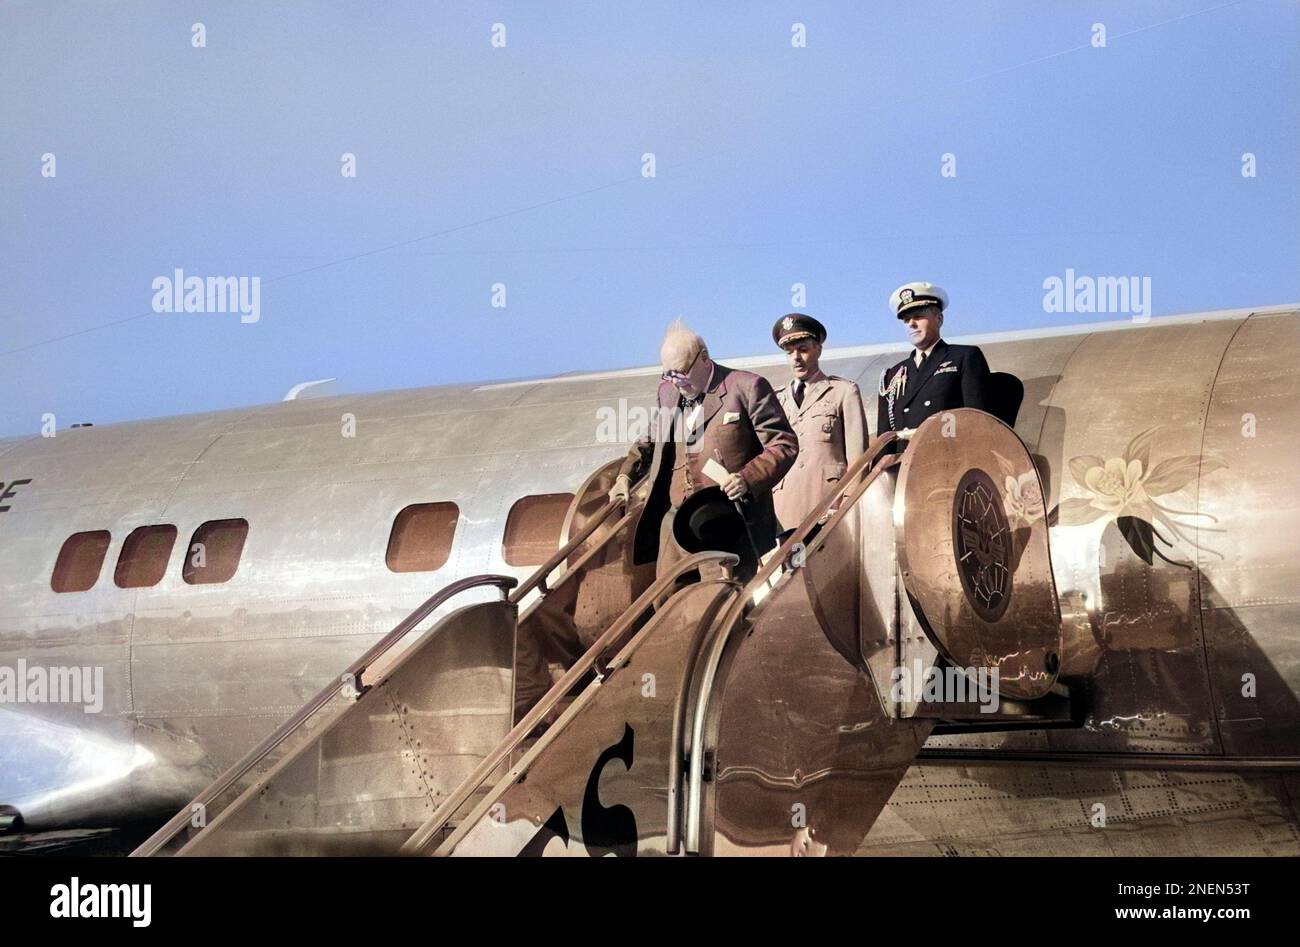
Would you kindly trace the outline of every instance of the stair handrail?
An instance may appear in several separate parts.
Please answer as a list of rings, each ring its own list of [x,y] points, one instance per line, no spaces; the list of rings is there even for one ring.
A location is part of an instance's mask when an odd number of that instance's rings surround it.
[[[752,604],[754,592],[769,582],[772,576],[787,563],[797,546],[802,546],[832,506],[837,506],[821,535],[827,535],[877,477],[897,462],[893,457],[877,465],[877,461],[896,438],[895,432],[889,431],[871,440],[865,452],[848,467],[836,490],[830,491],[822,498],[797,529],[754,577],[714,626],[719,630],[708,644],[694,707],[689,715],[691,730],[690,762],[687,769],[685,842],[688,851],[698,851],[699,818],[702,801],[703,733],[711,692],[726,644],[730,638],[729,631]],[[678,816],[674,799],[670,798],[669,851],[673,851],[680,831],[675,825]],[[682,733],[674,734],[673,756],[680,752]]]
[[[733,567],[740,562],[735,554],[719,551],[703,551],[677,561],[667,573],[655,581],[629,607],[587,650],[443,802],[438,808],[404,843],[399,852],[405,855],[425,853],[433,839],[455,813],[510,755],[558,703],[569,693],[579,680],[600,663],[599,659],[628,631],[637,619],[682,576],[709,563]]]
[[[532,589],[540,589],[543,596],[550,591],[547,584],[547,579],[553,570],[570,556],[607,521],[615,510],[626,509],[630,503],[622,499],[609,501],[587,521],[579,532],[553,554],[511,593],[510,600],[518,604]]]
[[[848,509],[868,484],[866,480],[873,479],[873,466],[889,445],[897,439],[896,432],[889,431],[871,440],[863,454],[850,465],[841,479],[836,490],[828,492],[805,518],[798,529],[783,543],[780,551],[770,559],[748,584],[746,591],[757,588],[769,581],[772,575],[784,565],[798,544],[803,544],[831,507],[836,507],[832,520],[844,510]],[[841,501],[851,493],[853,497],[846,503]]]
[[[479,575],[456,581],[433,595],[340,675],[339,680],[351,680],[359,696],[365,689],[360,678],[365,670],[444,602],[464,590],[486,584],[494,584],[501,588],[504,599],[516,605],[533,589],[539,589],[544,597],[550,591],[547,582],[550,573],[570,556],[604,524],[616,510],[627,510],[630,501],[619,498],[608,502],[585,522],[582,529],[521,583],[514,577],[498,575]],[[205,805],[228,789],[338,693],[338,684],[332,684],[317,695],[264,741],[231,767],[189,804],[190,811],[197,805]],[[190,816],[184,809],[133,851],[132,855],[149,856],[155,854],[188,824]]]
[[[155,854],[190,825],[195,806],[205,807],[234,785],[322,708],[340,694],[340,685],[351,684],[358,698],[368,689],[362,682],[363,673],[375,662],[446,601],[471,588],[493,585],[500,589],[503,601],[508,601],[507,594],[518,582],[515,577],[495,574],[482,574],[461,579],[451,583],[427,599],[329,684],[272,733],[219,776],[184,808],[134,850],[132,856],[148,857]]]

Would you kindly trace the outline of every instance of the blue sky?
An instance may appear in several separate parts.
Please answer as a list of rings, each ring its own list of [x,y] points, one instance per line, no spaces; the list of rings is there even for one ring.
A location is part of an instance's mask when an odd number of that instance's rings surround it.
[[[886,298],[901,281],[928,278],[950,291],[948,335],[1128,318],[1044,312],[1044,279],[1076,274],[1150,277],[1154,315],[1300,301],[1300,5],[1291,0],[1173,2],[653,3],[6,3],[0,21],[0,436],[38,432],[42,415],[101,423],[275,401],[297,382],[336,375],[347,392],[650,364],[665,324],[679,315],[704,334],[717,355],[766,352],[772,320],[791,308],[791,284],[807,285],[806,309],[829,325],[832,345],[900,340]],[[180,267],[189,275],[257,275],[263,280],[260,322],[243,325],[236,314],[152,313],[152,281]],[[342,153],[356,154],[357,177],[340,175]],[[492,284],[506,284],[506,308],[491,307]],[[793,23],[806,24],[807,47],[791,46]],[[191,25],[205,24],[206,48],[191,46]],[[656,155],[656,177],[640,175],[644,153]],[[1093,23],[1105,24],[1106,47],[1091,46]],[[55,154],[57,176],[41,176],[43,154]],[[1241,175],[1244,152],[1256,155],[1256,177]],[[943,154],[956,155],[956,177],[940,174]],[[506,24],[506,47],[489,42],[496,22]]]

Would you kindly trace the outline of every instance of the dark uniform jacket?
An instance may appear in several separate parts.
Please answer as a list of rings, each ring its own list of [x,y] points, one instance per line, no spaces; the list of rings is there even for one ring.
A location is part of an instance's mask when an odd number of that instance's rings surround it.
[[[937,342],[923,365],[918,369],[913,360],[914,352],[882,373],[878,398],[877,434],[892,430],[914,429],[931,416],[951,409],[964,407],[992,411],[992,388],[991,373],[982,351],[977,346],[951,345],[941,339]],[[901,380],[897,377],[900,372],[905,374]]]
[[[680,427],[684,423],[677,390],[669,381],[661,381],[657,395],[660,423],[656,441],[644,437],[633,446],[620,471],[635,480],[650,467],[657,442],[663,445],[652,496],[667,494],[674,509],[693,492],[715,484],[701,470],[710,457],[744,480],[752,497],[748,515],[750,529],[761,554],[774,546],[778,531],[771,491],[792,466],[798,453],[798,440],[770,384],[765,378],[749,372],[730,369],[716,363],[697,422],[688,439],[689,449],[682,451]]]

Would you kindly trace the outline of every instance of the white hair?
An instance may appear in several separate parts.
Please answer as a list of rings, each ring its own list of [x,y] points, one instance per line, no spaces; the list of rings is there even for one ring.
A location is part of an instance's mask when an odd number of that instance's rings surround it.
[[[696,333],[687,327],[680,318],[669,325],[662,343],[660,353],[662,366],[667,370],[687,371],[702,351],[707,356],[707,347],[703,339]]]

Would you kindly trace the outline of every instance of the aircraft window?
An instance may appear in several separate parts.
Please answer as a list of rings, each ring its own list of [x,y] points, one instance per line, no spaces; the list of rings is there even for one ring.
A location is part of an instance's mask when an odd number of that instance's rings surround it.
[[[507,519],[503,541],[503,554],[505,562],[511,566],[524,566],[539,565],[557,551],[564,520],[575,495],[568,493],[523,497],[513,505]]]
[[[450,502],[413,504],[401,510],[395,519],[390,534],[386,556],[387,568],[397,573],[431,571],[441,568],[449,559],[459,515],[458,505]]]
[[[226,582],[235,574],[239,564],[248,530],[248,522],[243,519],[229,519],[206,522],[199,526],[194,533],[186,553],[183,569],[183,580],[189,584],[214,584]]]
[[[74,533],[64,543],[59,553],[51,580],[53,590],[60,593],[84,591],[94,586],[98,578],[112,536],[107,530]]]
[[[177,535],[177,528],[172,525],[156,525],[137,528],[126,538],[119,556],[115,572],[115,582],[118,587],[125,588],[149,587],[157,584],[163,578]]]

